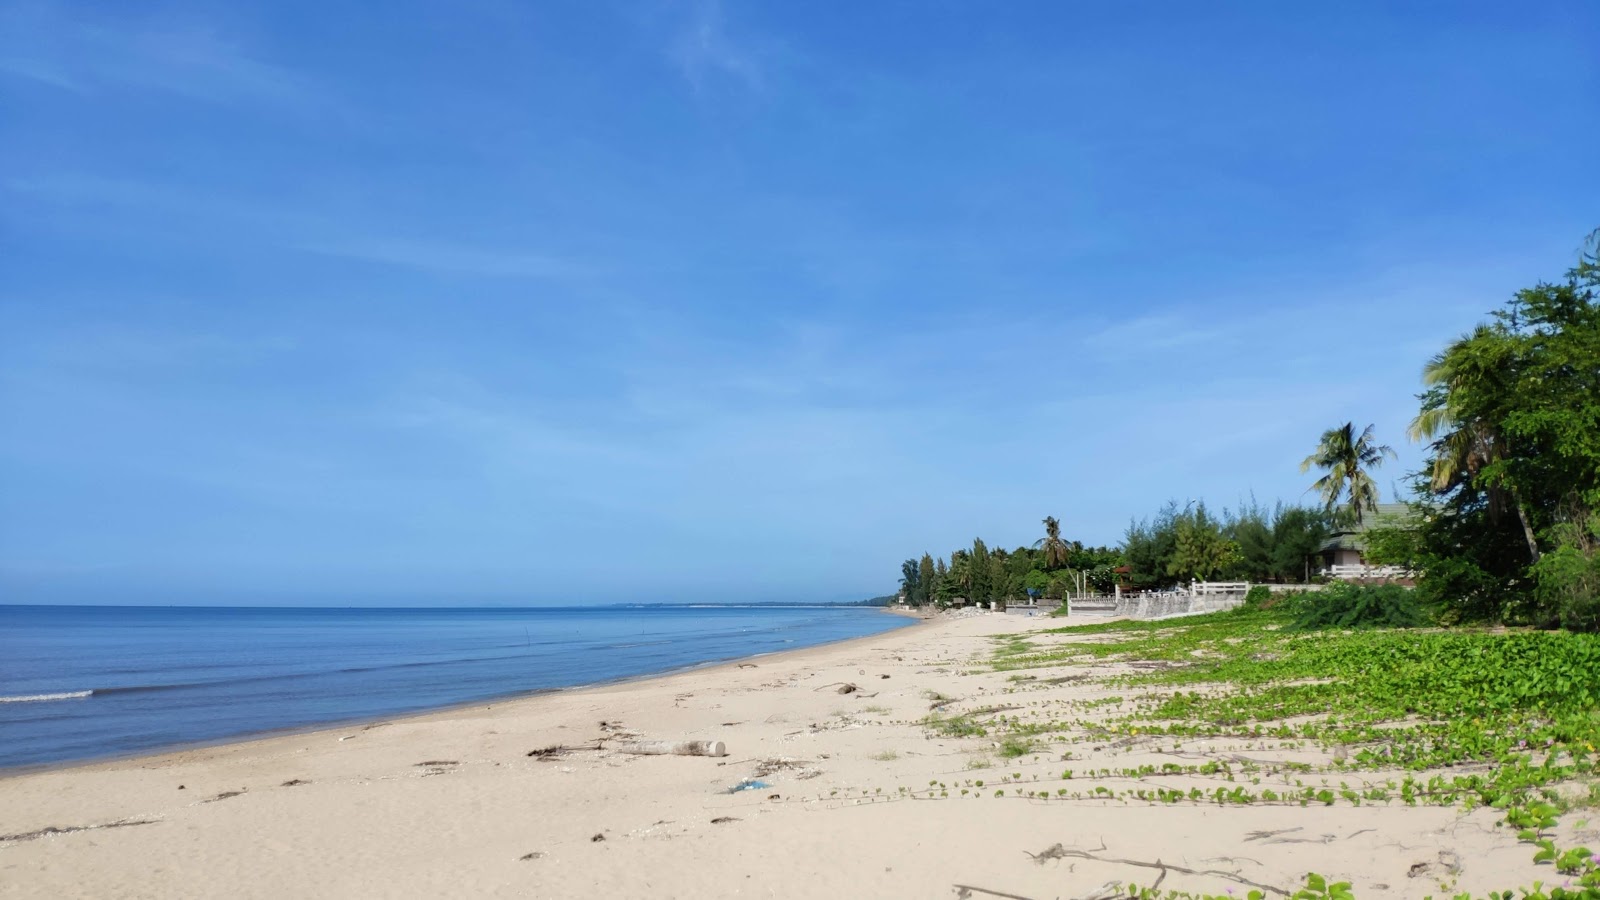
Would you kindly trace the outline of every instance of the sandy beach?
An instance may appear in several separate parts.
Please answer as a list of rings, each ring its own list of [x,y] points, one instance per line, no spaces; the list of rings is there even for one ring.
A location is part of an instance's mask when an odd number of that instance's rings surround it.
[[[987,737],[937,737],[920,723],[937,703],[946,712],[1006,706],[1022,712],[1106,693],[1090,679],[1058,679],[1023,689],[986,665],[997,635],[1040,631],[1062,621],[1007,614],[935,619],[895,632],[645,680],[562,692],[388,721],[0,778],[0,896],[9,897],[975,897],[1093,897],[1118,881],[1214,893],[1298,887],[1308,870],[1351,882],[1361,897],[1411,897],[1527,884],[1541,874],[1494,811],[1386,805],[1317,807],[1182,805],[1023,796],[1061,787],[1063,766],[1087,769],[1227,757],[1240,748],[1081,742],[1067,764],[1056,747],[1006,760]],[[644,739],[715,739],[727,743],[727,758],[628,755],[614,749],[628,735]],[[1163,787],[1209,786],[1202,778],[1160,778]],[[766,786],[729,792],[750,779]]]

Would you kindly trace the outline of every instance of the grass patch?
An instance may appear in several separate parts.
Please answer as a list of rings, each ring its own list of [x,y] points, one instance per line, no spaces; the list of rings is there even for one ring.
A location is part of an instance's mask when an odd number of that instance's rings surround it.
[[[937,734],[948,737],[976,737],[988,735],[987,729],[976,722],[970,714],[947,716],[935,712],[924,720],[924,726]]]
[[[1003,758],[1010,759],[1019,757],[1037,752],[1037,743],[1031,740],[1015,737],[1008,737],[1002,741],[998,753]]]
[[[889,762],[899,759],[898,753],[892,750],[886,750],[870,755],[870,759],[881,762]]]

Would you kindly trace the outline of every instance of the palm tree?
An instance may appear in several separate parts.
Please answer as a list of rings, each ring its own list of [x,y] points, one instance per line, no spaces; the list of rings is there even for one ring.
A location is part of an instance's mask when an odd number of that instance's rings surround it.
[[[1328,510],[1332,513],[1342,496],[1346,496],[1346,511],[1357,526],[1361,523],[1364,510],[1376,510],[1379,493],[1368,471],[1381,465],[1384,457],[1396,458],[1393,449],[1386,445],[1376,445],[1373,441],[1374,428],[1370,424],[1357,438],[1352,423],[1325,431],[1316,450],[1301,463],[1301,472],[1307,472],[1314,466],[1326,472],[1311,488],[1321,495]]]
[[[1537,562],[1541,555],[1521,495],[1513,488],[1508,490],[1498,479],[1479,485],[1479,472],[1494,466],[1504,458],[1506,440],[1492,420],[1463,409],[1465,396],[1499,390],[1509,365],[1503,354],[1503,343],[1489,326],[1479,326],[1476,331],[1457,340],[1425,365],[1422,378],[1429,391],[1423,395],[1423,408],[1407,430],[1412,441],[1428,441],[1433,452],[1429,488],[1440,495],[1461,487],[1484,489],[1491,517],[1501,515],[1508,506],[1515,508],[1533,561]]]
[[[1043,521],[1046,531],[1046,536],[1035,542],[1033,548],[1043,550],[1046,569],[1055,568],[1066,564],[1069,557],[1070,547],[1060,536],[1060,523],[1056,518],[1047,516]]]

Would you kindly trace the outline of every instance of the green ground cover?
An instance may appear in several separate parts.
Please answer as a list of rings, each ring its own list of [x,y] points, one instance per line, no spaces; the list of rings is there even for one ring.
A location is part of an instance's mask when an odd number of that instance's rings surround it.
[[[1190,743],[1221,738],[1283,749],[1320,748],[1329,755],[1326,765],[1252,760],[1061,773],[1064,780],[1140,778],[1144,786],[1114,790],[1100,784],[1071,796],[1181,803],[1321,805],[1401,804],[1496,808],[1558,884],[1518,888],[1491,898],[1600,898],[1600,860],[1586,847],[1557,847],[1549,832],[1568,809],[1600,805],[1596,747],[1600,745],[1600,635],[1552,631],[1441,629],[1314,629],[1301,605],[1291,602],[1270,610],[1257,608],[1157,622],[1127,621],[1053,629],[1030,640],[1004,637],[991,658],[995,670],[1013,672],[1013,691],[1048,682],[1053,667],[1115,666],[1097,682],[1120,695],[1077,703],[1074,718],[970,714],[929,723],[947,734],[991,734],[1009,747],[1032,747],[1042,739]],[[1208,776],[1221,782],[1211,789],[1150,787],[1147,780],[1168,776]],[[1349,888],[1312,876],[1297,898],[1349,897]],[[1128,897],[1195,897],[1131,887]],[[1089,638],[1066,644],[1054,642],[1053,634]]]

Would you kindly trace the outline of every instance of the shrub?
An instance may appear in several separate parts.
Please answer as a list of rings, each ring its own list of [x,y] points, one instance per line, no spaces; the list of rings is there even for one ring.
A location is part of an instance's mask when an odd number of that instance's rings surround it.
[[[1581,631],[1600,631],[1600,516],[1586,527],[1569,524],[1554,528],[1559,546],[1546,554],[1531,568],[1537,583],[1537,594],[1546,607],[1556,612],[1564,628]]]
[[[1308,596],[1315,597],[1315,593],[1303,590],[1273,591],[1266,585],[1255,585],[1248,591],[1242,604],[1233,610],[1235,615],[1253,618],[1260,613],[1272,612],[1275,617],[1286,615],[1292,618],[1297,615]]]
[[[1295,611],[1294,627],[1300,631],[1330,628],[1412,628],[1433,624],[1434,618],[1412,589],[1393,584],[1377,585],[1360,585],[1338,583],[1302,600]]]
[[[1271,601],[1273,596],[1272,591],[1265,585],[1258,584],[1251,587],[1246,594],[1242,604],[1244,609],[1255,610],[1269,609],[1274,605]]]

